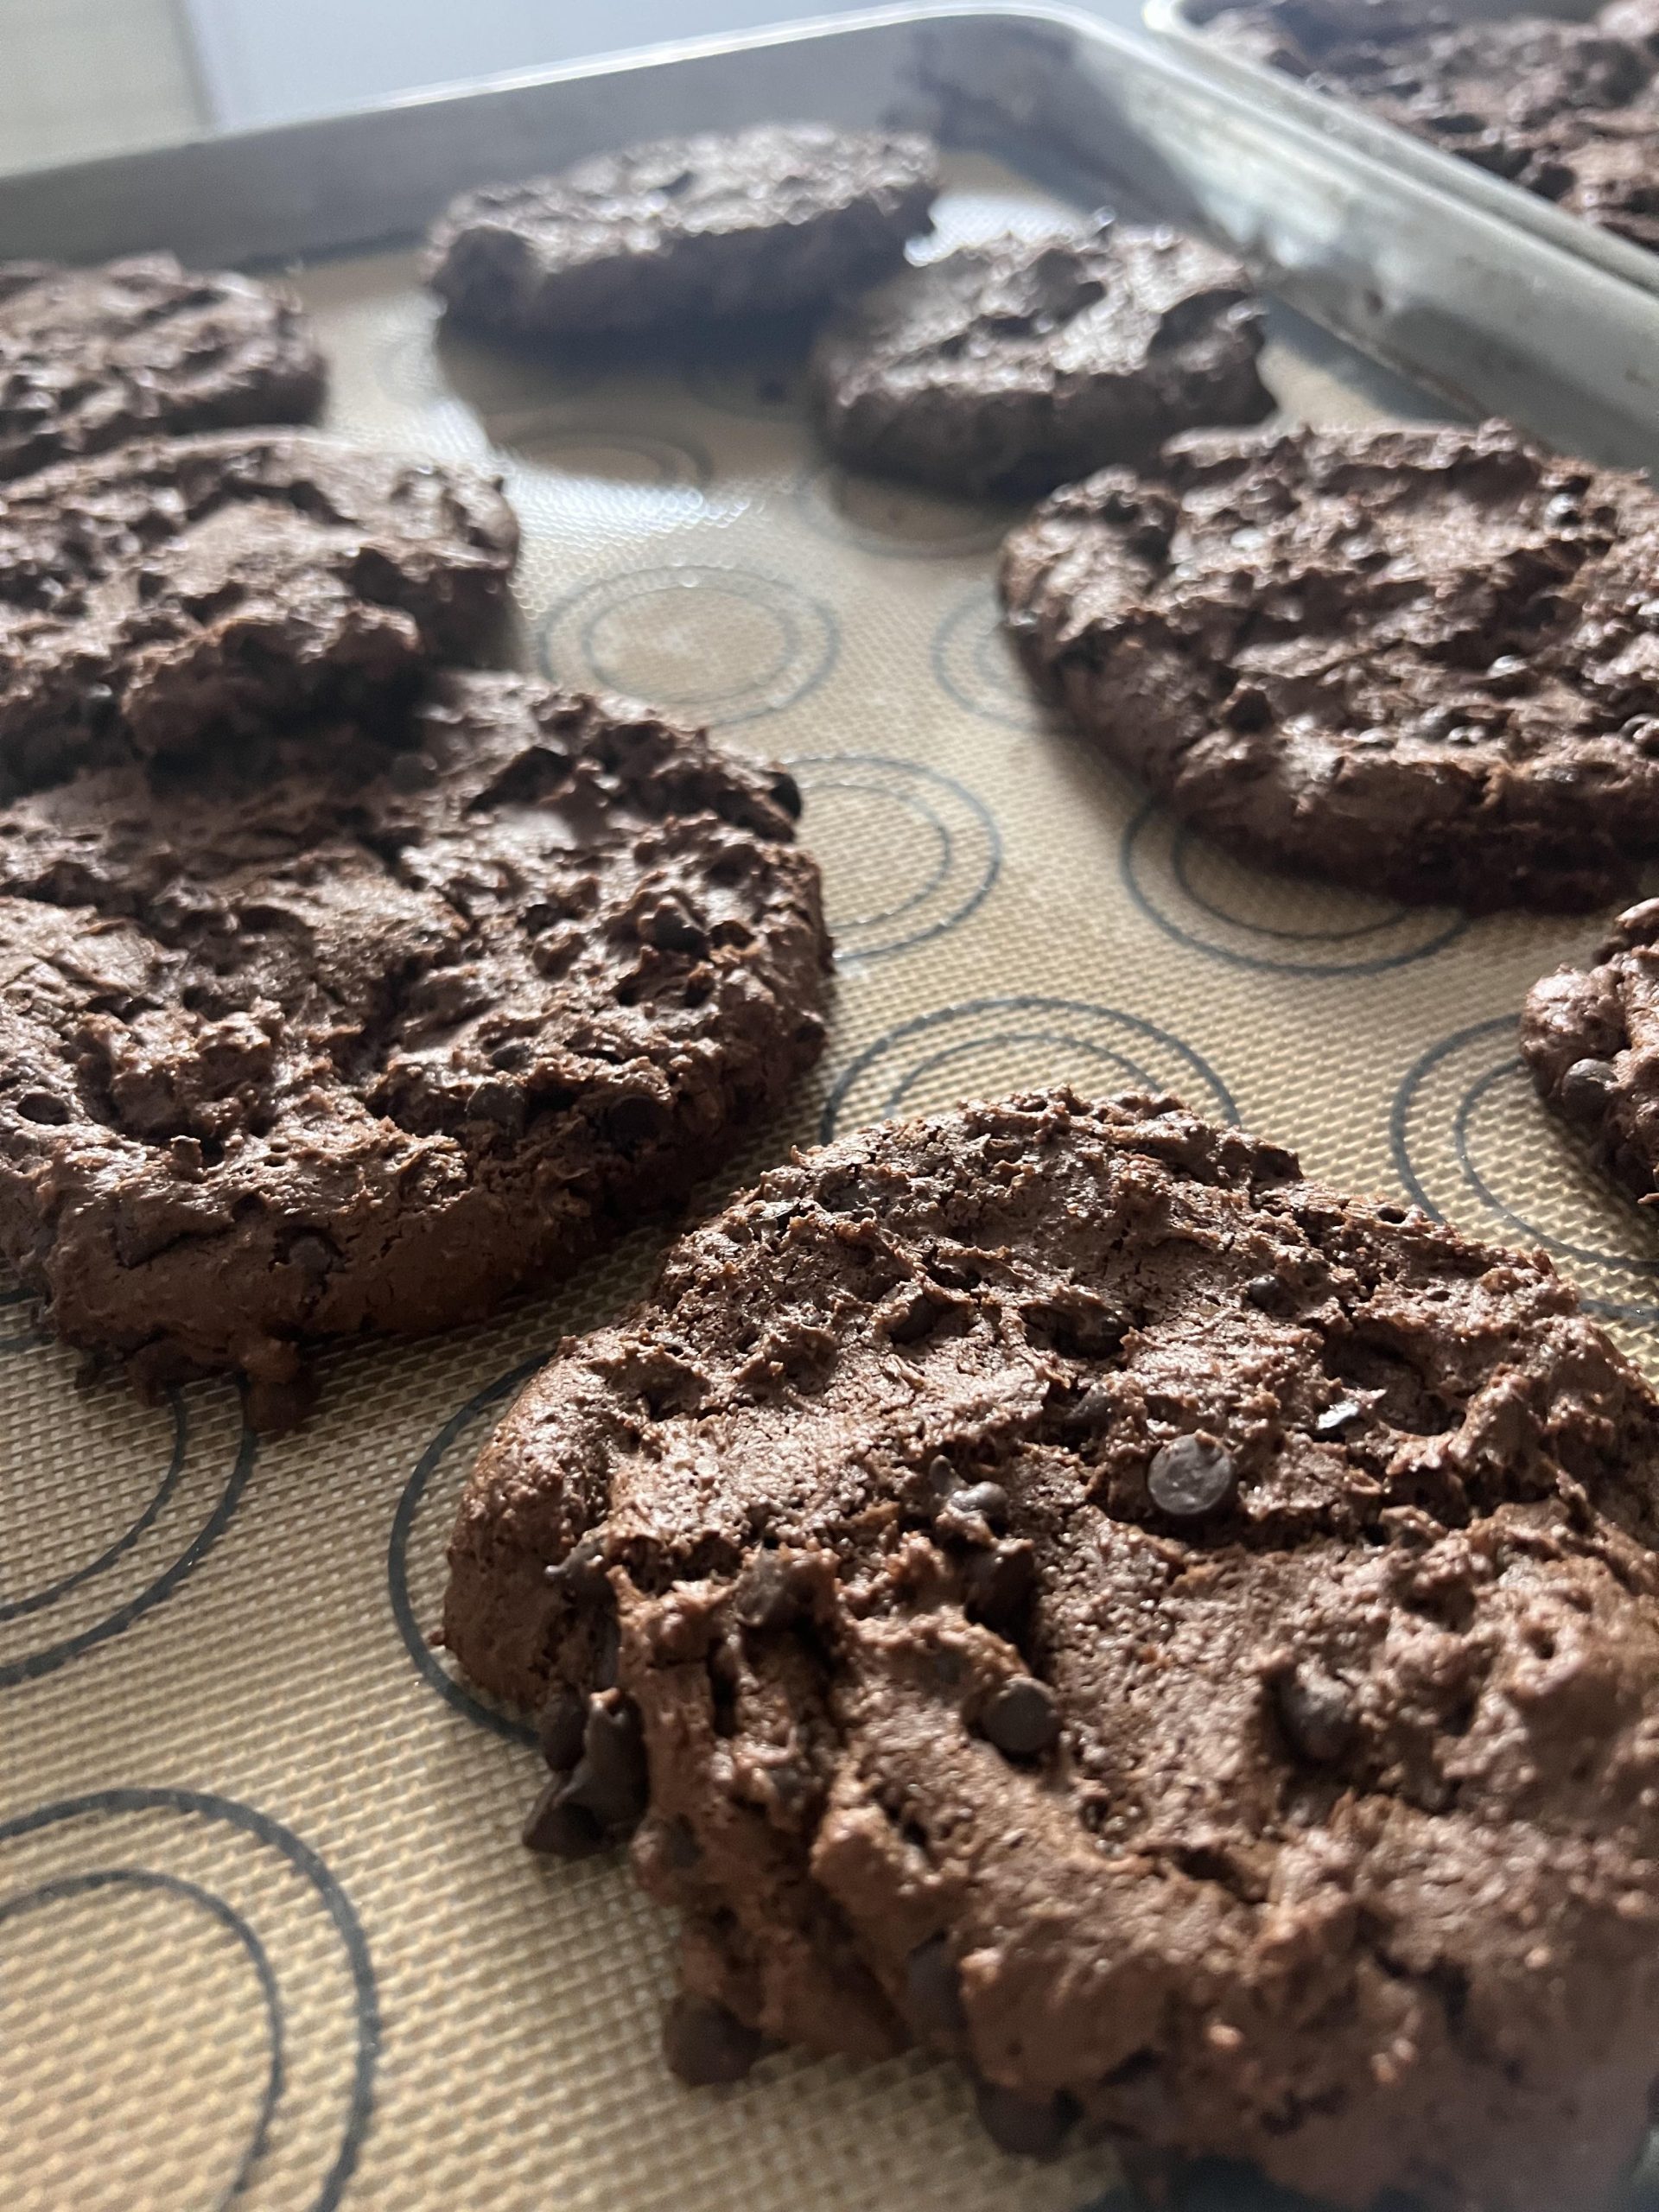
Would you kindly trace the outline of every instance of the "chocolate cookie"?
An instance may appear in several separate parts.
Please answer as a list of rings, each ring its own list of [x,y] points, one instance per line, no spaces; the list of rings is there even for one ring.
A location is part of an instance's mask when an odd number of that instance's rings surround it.
[[[1576,909],[1616,897],[1659,839],[1659,501],[1644,480],[1542,454],[1500,423],[1475,429],[1392,428],[1179,438],[1141,475],[1114,470],[1058,492],[1007,540],[1001,580],[1008,621],[1027,670],[1084,730],[1217,841],[1258,861],[1374,887],[1403,900]]]
[[[519,1285],[556,1274],[620,1224],[679,1195],[818,1052],[826,950],[816,866],[792,842],[793,788],[647,713],[503,675],[447,675],[402,728],[270,739],[179,766],[165,760],[88,773],[0,813],[0,1246],[67,1341],[127,1356],[143,1383],[228,1368],[251,1379],[262,1421],[283,1418],[308,1344],[375,1331],[426,1331],[479,1313]]]
[[[132,746],[146,754],[181,751],[205,738],[238,739],[279,719],[329,706],[367,708],[430,658],[461,657],[482,643],[499,618],[518,543],[517,524],[495,480],[465,467],[410,461],[303,434],[224,434],[136,443],[96,460],[43,471],[0,494],[0,790],[35,785]]]
[[[1389,122],[1643,246],[1659,247],[1659,39],[1652,0],[1616,0],[1587,24],[1536,14],[1457,22],[1444,10],[1402,0],[1266,0],[1264,4],[1208,10],[1212,33],[1246,57],[1300,78],[1312,87],[1358,102]]]
[[[446,1642],[489,1691],[538,1709],[552,1780],[526,1831],[537,1848],[590,1851],[635,1825],[635,1871],[683,1922],[670,2057],[692,2080],[730,2079],[771,2039],[872,2057],[913,2041],[970,2067],[991,2128],[1011,2148],[1052,2151],[1076,2120],[1147,2146],[1250,2158],[1281,2183],[1358,2209],[1397,2188],[1430,2212],[1595,2202],[1643,2135],[1659,2013],[1659,1535],[1652,1479],[1659,1402],[1540,1258],[1489,1249],[1403,1206],[1358,1200],[1304,1180],[1293,1155],[1147,1097],[1091,1104],[1062,1090],[867,1130],[786,1166],[669,1254],[654,1293],[623,1325],[565,1344],[497,1430],[465,1497],[452,1545]]]
[[[938,188],[936,150],[926,139],[807,124],[664,140],[585,160],[556,175],[467,194],[454,202],[430,235],[426,278],[457,316],[504,331],[567,341],[745,316],[779,316],[820,307],[881,276],[902,259],[906,240],[930,228],[928,211]]]
[[[812,364],[815,401],[826,441],[849,463],[980,496],[1030,498],[1108,463],[1144,458],[1173,432],[1203,424],[1255,423],[1274,406],[1255,366],[1263,338],[1261,311],[1244,268],[1214,249],[1168,230],[1129,229],[1103,222],[1091,232],[1057,234],[1044,240],[1009,237],[964,249],[902,274],[838,319],[820,340]]]
[[[14,478],[63,460],[82,458],[143,435],[309,420],[321,406],[326,380],[322,359],[296,301],[287,291],[231,274],[188,272],[171,256],[159,253],[79,270],[43,264],[0,263],[0,479]]]
[[[1586,970],[1565,966],[1534,986],[1526,1001],[1519,1030],[1522,1052],[1545,1103],[1590,1142],[1610,1170],[1640,1199],[1652,1203],[1659,1180],[1659,1071],[1649,1043],[1659,1004],[1659,900],[1647,900],[1623,914]]]

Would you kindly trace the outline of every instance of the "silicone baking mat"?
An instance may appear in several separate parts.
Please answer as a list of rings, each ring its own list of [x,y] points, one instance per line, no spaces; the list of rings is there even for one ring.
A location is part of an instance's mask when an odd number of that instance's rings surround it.
[[[538,1770],[521,1726],[478,1702],[423,1641],[440,1609],[444,1541],[460,1484],[495,1412],[563,1332],[595,1322],[644,1281],[663,1236],[643,1234],[561,1295],[442,1339],[329,1357],[321,1410],[300,1433],[255,1443],[229,1383],[200,1384],[149,1410],[41,1337],[21,1298],[0,1306],[0,2204],[10,2212],[325,2212],[336,2203],[406,2212],[683,2212],[1073,2210],[1127,2202],[1103,2149],[1039,2169],[990,2148],[955,2071],[913,2058],[863,2071],[782,2055],[732,2091],[687,2093],[666,2075],[656,2041],[672,1930],[613,1859],[569,1867],[532,1859],[516,1838]],[[786,361],[583,381],[442,335],[405,256],[323,265],[302,277],[334,363],[333,426],[388,448],[493,460],[524,518],[523,652],[557,678],[637,693],[796,770],[839,944],[830,1050],[788,1120],[756,1137],[726,1189],[796,1141],[961,1097],[1065,1078],[1098,1090],[1149,1085],[1299,1145],[1310,1168],[1346,1184],[1403,1192],[1484,1234],[1548,1247],[1639,1356],[1659,1308],[1659,1249],[1544,1120],[1516,1066],[1513,1016],[1535,976],[1593,943],[1598,925],[1394,908],[1365,892],[1273,880],[1219,857],[1033,708],[998,636],[990,581],[1003,515],[849,479],[814,452]],[[1290,411],[1332,421],[1413,404],[1316,333],[1283,324],[1267,370]],[[986,162],[956,164],[944,236],[1041,220],[1052,205]]]

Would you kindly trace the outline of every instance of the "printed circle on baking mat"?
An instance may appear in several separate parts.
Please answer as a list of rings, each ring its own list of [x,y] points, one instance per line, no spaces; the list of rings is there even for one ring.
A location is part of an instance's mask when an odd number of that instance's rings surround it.
[[[542,1354],[523,1361],[469,1398],[442,1427],[423,1451],[401,1494],[391,1531],[387,1563],[388,1590],[393,1619],[417,1674],[451,1708],[490,1732],[512,1741],[533,1745],[536,1733],[523,1720],[484,1696],[460,1676],[428,1642],[428,1631],[442,1612],[445,1544],[465,1483],[486,1434],[524,1382],[545,1362]]]
[[[959,705],[984,720],[1026,731],[1041,728],[1046,717],[1044,705],[1024,675],[1003,623],[995,593],[981,588],[958,603],[945,617],[935,636],[931,653],[933,671],[942,689]]]
[[[537,628],[543,671],[555,683],[600,685],[635,700],[715,724],[727,725],[756,718],[793,704],[821,684],[836,658],[838,627],[828,607],[781,578],[737,567],[680,563],[610,575],[583,587],[549,609]]]
[[[0,2200],[10,2208],[122,2212],[138,2202],[264,2212],[333,2212],[355,2166],[372,2109],[380,2028],[374,1975],[364,1934],[349,1899],[320,1857],[296,1834],[251,1806],[217,1796],[171,1789],[111,1789],[54,1802],[0,1821],[0,2045],[8,2056],[0,2082]]]
[[[508,496],[519,512],[554,523],[591,512],[641,524],[690,520],[702,510],[714,467],[707,453],[686,441],[668,438],[648,428],[582,416],[560,420],[539,412],[523,418],[493,418],[487,426],[497,456],[506,467]]]
[[[236,1513],[254,1463],[257,1440],[244,1422],[239,1398],[230,1384],[200,1384],[145,1407],[119,1376],[86,1390],[75,1387],[79,1356],[63,1345],[42,1340],[28,1359],[0,1368],[4,1420],[0,1421],[0,1689],[44,1676],[119,1634],[168,1599],[213,1548]]]
[[[1149,801],[1127,826],[1120,849],[1120,873],[1138,907],[1171,938],[1211,957],[1238,967],[1311,977],[1374,974],[1426,958],[1457,940],[1468,927],[1467,917],[1447,910],[1402,906],[1329,883],[1272,873],[1237,860],[1185,827],[1155,801]]]
[[[849,967],[912,949],[954,928],[975,912],[990,892],[1000,869],[1001,848],[995,820],[982,801],[955,779],[916,762],[874,755],[798,755],[785,764],[795,776],[809,809],[805,834],[823,870],[829,922],[841,965]]]
[[[1659,1319],[1659,1238],[1637,1205],[1601,1172],[1587,1152],[1541,1103],[1516,1047],[1516,1020],[1507,1014],[1460,1030],[1427,1050],[1408,1071],[1394,1099],[1389,1135],[1396,1168],[1414,1199],[1429,1212],[1474,1235],[1513,1246],[1542,1246],[1561,1262],[1592,1312],[1630,1321]]]
[[[1010,526],[1015,510],[1001,505],[954,499],[913,486],[829,464],[808,470],[797,482],[793,497],[803,518],[816,532],[885,558],[943,559],[982,554],[998,545]]]
[[[943,1109],[967,1098],[990,1098],[1067,1083],[1086,1096],[1134,1090],[1174,1093],[1198,1114],[1231,1123],[1238,1118],[1233,1099],[1218,1074],[1201,1055],[1170,1033],[1132,1014],[1085,1001],[1032,995],[973,1000],[943,1007],[896,1027],[861,1052],[833,1084],[821,1121],[821,1137],[828,1142],[839,1130]]]

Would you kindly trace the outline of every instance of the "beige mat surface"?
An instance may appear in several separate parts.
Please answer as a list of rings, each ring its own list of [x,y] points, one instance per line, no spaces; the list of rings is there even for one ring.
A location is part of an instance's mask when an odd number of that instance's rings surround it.
[[[492,1417],[534,1359],[642,1282],[658,1239],[642,1236],[566,1294],[444,1339],[332,1357],[321,1412],[301,1434],[255,1446],[228,1384],[199,1385],[149,1410],[39,1338],[27,1303],[0,1305],[0,2205],[9,2212],[323,2212],[336,2203],[398,2212],[797,2212],[893,2207],[1050,2212],[1095,2204],[1116,2179],[1104,2152],[1035,2170],[990,2149],[951,2070],[910,2060],[862,2072],[779,2057],[733,2092],[690,2094],[666,2075],[655,2040],[671,1931],[616,1863],[541,1865],[515,1839],[537,1763],[512,1721],[480,1706],[429,1649],[454,1498]],[[1105,1090],[1148,1083],[1295,1144],[1321,1174],[1414,1197],[1484,1233],[1549,1246],[1640,1357],[1652,1355],[1659,1247],[1546,1122],[1515,1065],[1514,1011],[1536,974],[1593,942],[1598,924],[1395,910],[1367,893],[1273,881],[1221,859],[1033,709],[996,634],[989,576],[1002,516],[849,480],[813,454],[785,369],[579,382],[438,338],[403,257],[321,267],[303,280],[335,365],[334,425],[407,451],[494,457],[524,518],[524,652],[560,678],[606,683],[711,721],[732,745],[792,761],[807,795],[806,836],[823,864],[840,953],[829,1053],[790,1121],[758,1138],[735,1178],[818,1130],[1055,1077]],[[1280,339],[1268,372],[1291,410],[1333,420],[1366,413],[1334,349]],[[1041,204],[988,168],[965,167],[946,211],[954,232],[1034,216]]]

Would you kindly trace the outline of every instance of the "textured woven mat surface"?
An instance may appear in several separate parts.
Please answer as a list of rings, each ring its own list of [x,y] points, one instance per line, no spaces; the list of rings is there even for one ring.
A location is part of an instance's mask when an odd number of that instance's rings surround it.
[[[1033,2170],[989,2149],[951,2070],[910,2060],[865,2071],[779,2057],[733,2092],[686,2094],[664,2071],[655,2038],[671,1930],[615,1862],[547,1867],[515,1840],[537,1764],[515,1722],[478,1704],[428,1649],[454,1499],[493,1413],[562,1332],[595,1322],[645,1280],[661,1237],[642,1235],[563,1294],[442,1340],[331,1357],[321,1412],[301,1434],[255,1446],[229,1385],[197,1385],[148,1410],[111,1380],[78,1389],[75,1361],[39,1337],[25,1302],[0,1303],[0,2203],[10,2212],[323,2212],[336,2203],[416,2212],[923,2208],[1059,2212],[1096,2203],[1116,2179],[1104,2152]],[[494,457],[524,518],[524,652],[555,676],[638,693],[797,767],[841,949],[830,1051],[789,1122],[760,1135],[721,1188],[816,1132],[1047,1079],[1163,1087],[1299,1146],[1313,1170],[1353,1185],[1405,1192],[1482,1233],[1549,1246],[1640,1357],[1659,1311],[1659,1249],[1546,1122],[1516,1066],[1512,1020],[1534,977],[1594,941],[1597,924],[1392,909],[1366,893],[1269,880],[1192,840],[1030,705],[996,632],[989,580],[1002,516],[846,480],[812,452],[785,368],[582,383],[437,336],[406,257],[322,267],[303,280],[334,362],[334,427],[410,452]],[[1314,334],[1284,326],[1268,372],[1291,412],[1337,421],[1411,404]],[[944,214],[955,235],[1039,218],[1045,203],[988,165],[963,164]]]

